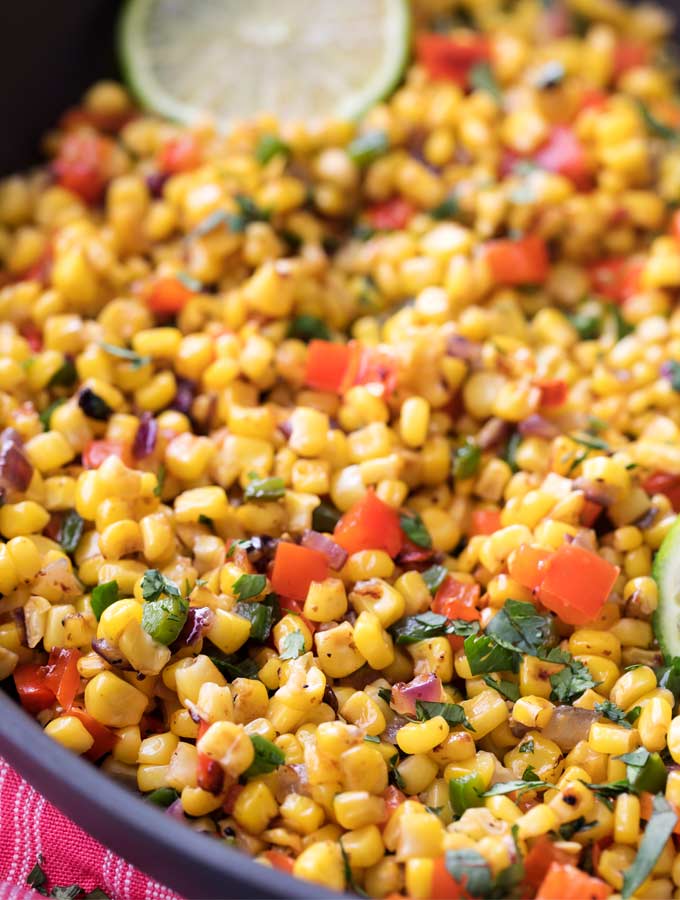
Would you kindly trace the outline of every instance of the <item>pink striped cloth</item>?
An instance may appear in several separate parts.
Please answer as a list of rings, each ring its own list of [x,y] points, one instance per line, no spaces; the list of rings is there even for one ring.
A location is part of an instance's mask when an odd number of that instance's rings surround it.
[[[180,900],[179,896],[151,879],[93,839],[50,804],[12,769],[0,756],[0,900],[39,900],[40,895],[26,887],[26,878],[41,854],[44,860],[42,867],[46,874],[48,891],[55,886],[79,885],[87,892],[99,887],[113,900]]]

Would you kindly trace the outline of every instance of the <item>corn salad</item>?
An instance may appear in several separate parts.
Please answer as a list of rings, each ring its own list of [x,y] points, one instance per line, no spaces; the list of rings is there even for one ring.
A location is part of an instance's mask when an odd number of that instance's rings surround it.
[[[680,714],[680,668],[661,654],[652,622],[660,598],[651,563],[680,510],[680,217],[680,108],[663,46],[671,25],[663,11],[606,0],[449,2],[414,2],[414,59],[401,86],[359,124],[337,121],[280,126],[265,114],[222,136],[206,121],[187,129],[140,112],[117,83],[97,83],[46,138],[47,166],[0,181],[0,678],[52,738],[194,826],[276,868],[331,888],[381,897],[680,897]]]

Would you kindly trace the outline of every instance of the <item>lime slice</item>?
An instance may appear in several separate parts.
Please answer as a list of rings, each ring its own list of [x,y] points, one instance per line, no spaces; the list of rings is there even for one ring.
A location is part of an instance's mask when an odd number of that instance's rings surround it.
[[[653,575],[658,587],[659,593],[658,605],[653,618],[654,633],[667,660],[680,654],[680,516],[666,535],[654,560]]]
[[[409,0],[190,0],[128,0],[119,23],[119,48],[126,79],[142,105],[175,120],[187,123],[208,112],[223,126],[267,111],[284,121],[329,117],[356,118],[396,87],[408,58],[410,35]]]

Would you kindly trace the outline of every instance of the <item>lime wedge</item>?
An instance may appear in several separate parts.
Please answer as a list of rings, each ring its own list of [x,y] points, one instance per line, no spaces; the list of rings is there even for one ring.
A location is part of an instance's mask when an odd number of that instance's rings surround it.
[[[127,0],[119,24],[119,53],[128,84],[143,106],[175,120],[187,123],[208,112],[223,127],[262,112],[274,113],[282,121],[329,117],[356,118],[397,85],[408,57],[410,36],[409,0],[190,0]]]
[[[659,592],[658,605],[653,618],[654,633],[667,660],[680,655],[680,516],[673,525],[664,539],[656,555],[653,566],[653,576],[657,584]]]

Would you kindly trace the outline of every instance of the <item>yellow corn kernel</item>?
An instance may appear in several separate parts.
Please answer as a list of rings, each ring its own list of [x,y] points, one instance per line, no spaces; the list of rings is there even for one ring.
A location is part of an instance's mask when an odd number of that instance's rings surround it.
[[[320,828],[324,821],[325,815],[322,807],[309,797],[294,793],[290,793],[285,798],[279,809],[279,813],[288,827],[301,834],[308,835]]]
[[[666,746],[666,741],[673,716],[673,707],[668,701],[660,697],[653,697],[644,705],[636,726],[643,746],[651,752],[660,751]]]
[[[554,706],[551,702],[542,697],[528,696],[523,696],[515,704],[513,708],[513,719],[525,726],[531,728],[537,728],[541,729],[546,727],[552,717]]]
[[[312,621],[319,622],[327,622],[339,619],[347,612],[347,598],[343,582],[336,578],[328,578],[321,582],[312,582],[309,587],[303,610],[304,616]]]
[[[175,517],[178,522],[198,522],[200,515],[213,520],[225,519],[229,513],[229,506],[224,489],[217,486],[210,486],[191,489],[179,494],[175,499]]]
[[[397,860],[404,861],[414,857],[437,858],[443,852],[444,828],[438,817],[426,812],[407,813],[402,814],[400,823],[398,843],[396,849]]]
[[[371,668],[375,670],[381,670],[392,664],[395,658],[393,641],[391,635],[384,630],[377,615],[372,612],[364,611],[359,614],[354,625],[354,640],[358,651],[364,657]]]
[[[177,736],[169,732],[153,735],[143,740],[139,747],[138,756],[136,761],[140,764],[159,765],[164,765],[168,764],[179,742]]]
[[[618,664],[621,658],[621,646],[619,641],[612,632],[587,629],[576,629],[569,639],[568,650],[573,656],[586,655],[592,655],[609,659]]]
[[[241,774],[252,764],[254,757],[254,751],[252,742],[242,726],[231,722],[219,721],[210,725],[197,744],[198,750],[219,763],[230,776],[237,777]]]
[[[614,817],[614,839],[617,843],[637,845],[640,828],[640,799],[633,794],[622,794],[616,799]]]
[[[200,655],[194,658],[183,659],[171,667],[166,667],[163,672],[163,680],[166,685],[177,692],[180,702],[184,704],[188,701],[194,703],[198,702],[201,687],[207,682],[223,686],[227,685],[225,679],[210,659],[204,655]]]
[[[195,817],[208,815],[218,809],[224,801],[223,795],[214,794],[199,787],[195,787],[187,785],[182,789],[180,797],[183,811],[189,815]]]
[[[397,733],[396,739],[400,749],[409,754],[426,753],[444,741],[449,733],[449,728],[445,719],[440,716],[436,716],[424,722],[409,723],[401,727]]]
[[[476,696],[461,703],[469,722],[474,729],[473,735],[477,740],[489,733],[509,718],[509,712],[505,702],[500,694],[492,688],[481,692]]]
[[[12,538],[22,535],[38,533],[47,525],[50,517],[48,512],[39,504],[31,500],[27,500],[12,504],[6,504],[0,507],[0,532],[6,538]]]
[[[93,745],[94,739],[79,719],[73,716],[65,715],[54,719],[46,725],[45,732],[64,747],[79,755],[86,753]]]
[[[404,615],[405,603],[403,596],[388,583],[378,578],[374,578],[356,585],[349,598],[351,604],[357,613],[366,610],[375,613],[381,622],[382,626],[386,628]]]
[[[648,666],[643,665],[622,674],[611,688],[610,700],[625,709],[632,707],[645,694],[655,689],[657,685],[657,680],[654,671]]]
[[[139,726],[128,726],[117,731],[117,740],[112,750],[112,755],[114,759],[127,765],[132,765],[136,764],[141,744],[141,738]]]
[[[347,830],[353,830],[375,824],[379,824],[383,821],[385,813],[385,803],[383,798],[374,796],[365,791],[351,791],[336,794],[333,800],[333,812],[338,823]]]
[[[105,608],[101,615],[97,630],[97,637],[116,644],[124,630],[131,621],[141,623],[143,609],[139,602],[131,600],[119,600]]]
[[[147,698],[142,692],[109,671],[98,673],[85,687],[85,706],[88,713],[99,722],[109,727],[120,728],[130,725],[138,724],[147,705]]]
[[[345,873],[340,844],[333,840],[321,840],[306,847],[295,860],[292,873],[297,877],[316,883],[328,888],[339,891],[344,890],[345,886]]]
[[[260,834],[277,814],[278,806],[272,792],[264,782],[251,781],[244,788],[238,796],[234,805],[233,816],[238,824],[252,834]],[[249,744],[251,739],[247,738]]]
[[[333,678],[340,678],[345,677],[360,668],[365,662],[364,658],[357,649],[354,640],[353,628],[349,622],[342,622],[341,624],[323,631],[317,631],[314,636],[316,651],[319,661],[319,665],[325,674]]]
[[[376,702],[364,691],[356,691],[339,709],[340,714],[345,720],[362,728],[369,735],[377,736],[383,732],[386,726],[385,716]]]
[[[612,723],[596,722],[591,725],[588,740],[589,745],[595,752],[613,755],[621,755],[638,747],[640,743],[640,738],[636,730],[624,728]]]

